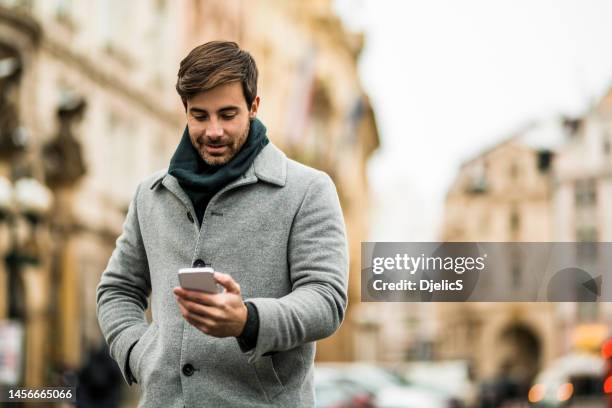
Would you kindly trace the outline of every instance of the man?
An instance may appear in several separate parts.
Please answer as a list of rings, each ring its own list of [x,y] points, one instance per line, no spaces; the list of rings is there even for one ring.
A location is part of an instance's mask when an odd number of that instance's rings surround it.
[[[265,126],[256,118],[260,100],[257,94],[257,69],[253,58],[233,42],[212,42],[196,47],[181,63],[176,87],[186,110],[187,125],[167,171],[156,173],[138,186],[117,244],[97,290],[98,320],[111,352],[129,384],[138,382],[142,388],[140,406],[151,407],[309,407],[314,405],[313,377],[314,341],[330,336],[341,324],[347,304],[348,257],[344,224],[336,190],[328,175],[288,159],[267,138]],[[215,279],[225,290],[215,295],[179,288],[177,272],[181,268],[209,264],[216,270]],[[152,323],[147,323],[144,313],[151,295]]]

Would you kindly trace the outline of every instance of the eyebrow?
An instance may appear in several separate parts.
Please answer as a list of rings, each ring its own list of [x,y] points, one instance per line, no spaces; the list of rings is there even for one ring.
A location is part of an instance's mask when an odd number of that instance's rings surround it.
[[[238,111],[240,108],[237,106],[229,105],[231,106],[225,106],[221,108],[216,112],[221,113],[222,113],[230,111]],[[204,109],[196,107],[192,107],[189,111],[192,113],[209,113]]]

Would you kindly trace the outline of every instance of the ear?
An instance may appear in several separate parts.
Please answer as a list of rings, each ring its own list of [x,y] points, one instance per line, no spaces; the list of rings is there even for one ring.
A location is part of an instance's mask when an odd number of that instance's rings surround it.
[[[257,95],[254,99],[249,112],[249,117],[250,119],[254,119],[256,117],[259,105],[260,99],[259,95],[258,97]]]

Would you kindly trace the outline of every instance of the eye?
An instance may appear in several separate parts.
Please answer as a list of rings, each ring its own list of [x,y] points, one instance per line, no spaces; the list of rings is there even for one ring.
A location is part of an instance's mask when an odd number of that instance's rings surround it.
[[[222,119],[226,120],[230,120],[234,118],[236,115],[236,113],[226,113],[221,115]]]
[[[204,113],[193,113],[192,111],[191,115],[195,120],[199,121],[203,121],[208,119],[208,114]]]

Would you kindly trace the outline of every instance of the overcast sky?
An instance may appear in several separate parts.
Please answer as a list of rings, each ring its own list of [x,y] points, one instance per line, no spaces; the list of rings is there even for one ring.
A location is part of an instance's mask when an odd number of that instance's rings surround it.
[[[336,0],[335,7],[348,26],[365,31],[366,43],[359,66],[362,82],[373,103],[377,118],[382,146],[370,162],[369,174],[375,207],[369,239],[379,241],[434,241],[438,239],[444,195],[462,162],[509,135],[528,122],[548,119],[560,114],[579,115],[597,100],[612,83],[612,1],[568,0],[457,1],[451,0],[396,1],[388,0]]]

